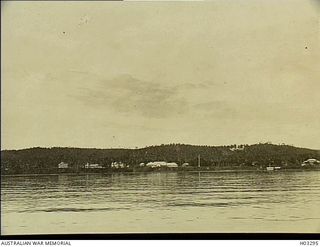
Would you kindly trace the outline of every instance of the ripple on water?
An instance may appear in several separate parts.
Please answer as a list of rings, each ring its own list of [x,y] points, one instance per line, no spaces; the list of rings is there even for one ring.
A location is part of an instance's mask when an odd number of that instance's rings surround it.
[[[228,232],[231,228],[240,231],[272,230],[276,227],[284,232],[289,229],[297,231],[301,230],[302,224],[290,224],[290,222],[304,222],[306,228],[311,229],[315,222],[320,222],[320,172],[312,172],[304,173],[300,172],[264,173],[259,172],[241,173],[230,173],[165,173],[94,175],[71,175],[7,177],[1,180],[2,212],[4,218],[3,225],[7,231],[15,232],[19,228],[26,232],[32,231],[32,222],[36,216],[38,220],[45,219],[43,225],[39,225],[33,229],[44,229],[48,232],[59,232],[60,228],[55,228],[56,222],[63,222],[63,226],[73,232],[84,232],[88,231],[99,232],[104,231],[108,232],[126,230],[130,232],[138,224],[140,229],[147,231],[173,231],[188,222],[189,230],[200,229],[204,231],[223,231]],[[151,224],[156,221],[156,225]]]

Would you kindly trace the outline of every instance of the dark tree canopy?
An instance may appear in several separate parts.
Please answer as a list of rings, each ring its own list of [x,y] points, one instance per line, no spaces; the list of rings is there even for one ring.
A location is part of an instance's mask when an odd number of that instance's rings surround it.
[[[102,165],[106,169],[111,167],[111,162],[122,162],[126,164],[130,167],[136,167],[141,163],[145,163],[153,161],[160,161],[175,162],[180,166],[184,163],[188,163],[192,166],[196,167],[198,163],[198,157],[200,154],[202,167],[208,167],[216,169],[228,167],[230,168],[253,167],[264,167],[270,165],[284,166],[289,168],[294,167],[299,167],[303,161],[309,158],[313,158],[320,159],[320,150],[315,150],[295,147],[287,145],[276,145],[268,143],[261,143],[253,145],[207,146],[202,146],[179,144],[172,144],[156,146],[152,146],[138,149],[100,149],[78,148],[62,148],[58,147],[50,148],[42,148],[38,147],[20,150],[7,150],[1,151],[1,168],[2,174],[35,173],[39,173],[54,172],[60,162],[65,162],[69,164],[69,167],[75,171],[83,168],[86,163],[94,163]]]

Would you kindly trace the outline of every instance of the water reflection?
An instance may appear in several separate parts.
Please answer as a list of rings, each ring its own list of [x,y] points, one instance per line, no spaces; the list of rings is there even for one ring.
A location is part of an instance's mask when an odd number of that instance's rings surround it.
[[[2,177],[2,231],[10,233],[41,233],[56,233],[61,230],[56,225],[62,225],[66,232],[130,232],[134,231],[143,232],[175,232],[179,231],[206,232],[224,231],[251,232],[263,231],[276,232],[278,228],[282,232],[313,232],[319,230],[320,186],[320,172],[242,172],[214,173],[210,172],[180,173],[147,173],[62,175],[26,176]],[[303,226],[289,224],[290,220],[304,222]],[[36,222],[42,227],[34,227],[34,217],[38,217]]]

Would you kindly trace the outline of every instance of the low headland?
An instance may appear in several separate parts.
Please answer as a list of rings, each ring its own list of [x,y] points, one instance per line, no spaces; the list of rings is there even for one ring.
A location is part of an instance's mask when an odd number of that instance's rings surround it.
[[[320,150],[301,148],[283,144],[279,145],[268,143],[261,143],[252,145],[207,146],[203,146],[180,144],[172,144],[132,149],[107,149],[56,147],[50,148],[43,148],[39,147],[17,150],[1,150],[1,175],[38,174],[55,174],[66,173],[70,174],[95,173],[171,171],[245,171],[301,170],[320,170]]]

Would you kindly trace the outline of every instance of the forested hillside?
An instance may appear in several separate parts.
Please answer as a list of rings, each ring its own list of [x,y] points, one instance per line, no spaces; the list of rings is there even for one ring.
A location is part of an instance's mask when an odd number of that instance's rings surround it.
[[[189,163],[190,166],[196,167],[198,163],[198,157],[200,154],[201,163],[201,167],[208,167],[213,169],[234,168],[240,168],[253,167],[262,168],[269,165],[275,165],[289,168],[300,167],[301,162],[310,158],[320,159],[320,150],[315,150],[295,147],[287,145],[276,145],[268,143],[251,145],[242,145],[238,146],[234,145],[226,146],[202,146],[179,144],[174,144],[155,146],[137,149],[101,149],[79,148],[62,148],[58,147],[50,148],[34,148],[19,150],[7,150],[1,151],[1,168],[2,174],[35,173],[41,173],[52,172],[56,170],[59,163],[64,162],[68,163],[70,168],[78,171],[87,163],[101,164],[105,169],[110,169],[112,162],[122,162],[133,168],[138,166],[141,163],[145,163],[153,161],[160,161],[175,162],[180,166],[184,163]]]

